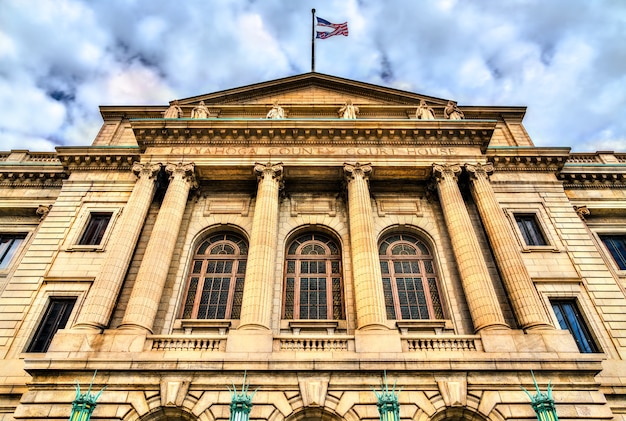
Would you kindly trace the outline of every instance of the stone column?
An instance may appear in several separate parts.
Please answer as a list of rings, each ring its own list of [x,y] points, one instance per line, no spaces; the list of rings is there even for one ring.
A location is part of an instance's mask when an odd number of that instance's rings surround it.
[[[145,164],[135,163],[132,169],[138,179],[126,204],[118,220],[107,249],[107,255],[100,272],[96,277],[78,317],[77,321],[73,327],[99,330],[107,327],[127,271],[156,189],[156,176],[161,168],[161,164]]]
[[[254,170],[257,175],[258,181],[257,193],[252,225],[252,229],[247,263],[239,329],[270,329],[272,305],[272,290],[275,279],[277,237],[279,208],[279,193],[282,182],[282,163],[274,164],[269,163],[265,164],[256,164]]]
[[[145,251],[131,294],[122,323],[120,328],[140,329],[151,332],[175,247],[190,188],[195,185],[194,164],[168,164],[165,169],[170,175],[170,182]]]
[[[516,241],[510,226],[497,200],[492,187],[488,179],[488,173],[493,172],[493,165],[466,164],[465,167],[471,178],[471,190],[490,243],[505,287],[508,293],[512,307],[518,322],[522,328],[526,329],[538,327],[547,328],[553,328],[520,254]]]
[[[462,284],[474,325],[476,331],[488,328],[507,327],[492,284],[484,259],[462,196],[457,183],[457,177],[461,170],[460,165],[442,165],[434,164],[433,170],[437,183],[437,188],[446,223],[448,229]]]
[[[357,328],[388,328],[385,321],[387,321],[379,257],[376,239],[374,234],[372,208],[367,178],[372,169],[370,164],[344,164],[344,172],[346,177],[348,193],[349,223],[355,296],[356,300]]]

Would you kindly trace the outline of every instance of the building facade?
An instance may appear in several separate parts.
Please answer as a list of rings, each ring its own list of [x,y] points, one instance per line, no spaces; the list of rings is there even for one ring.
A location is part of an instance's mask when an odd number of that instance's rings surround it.
[[[240,388],[245,373],[254,395],[251,420],[378,420],[376,393],[384,374],[397,386],[401,420],[527,420],[536,418],[524,389],[535,390],[531,370],[543,392],[550,380],[560,420],[626,420],[626,152],[571,153],[569,148],[535,147],[523,126],[524,107],[462,106],[450,101],[316,73],[311,73],[175,101],[168,106],[101,106],[103,126],[90,147],[58,147],[53,154],[16,150],[0,153],[0,419],[5,420],[68,419],[76,380],[84,389],[94,376],[94,391],[105,387],[92,418],[104,420],[145,421],[170,419],[220,421],[228,419],[232,384]]]

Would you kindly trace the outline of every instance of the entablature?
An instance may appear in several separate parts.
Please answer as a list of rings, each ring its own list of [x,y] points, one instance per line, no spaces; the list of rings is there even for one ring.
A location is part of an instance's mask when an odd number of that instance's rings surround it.
[[[85,170],[89,171],[98,170],[130,170],[134,162],[140,160],[140,150],[136,147],[113,147],[99,146],[97,147],[57,147],[57,156],[64,169],[70,171],[78,171]]]
[[[486,152],[487,160],[493,164],[496,170],[501,171],[544,171],[557,173],[561,171],[569,156],[570,148],[566,147],[545,148],[541,147],[495,147],[488,148]]]
[[[285,119],[277,120],[255,119],[137,119],[130,122],[139,146],[143,150],[150,146],[185,145],[265,145],[277,144],[294,145],[415,145],[462,146],[477,146],[484,151],[489,143],[497,122],[492,120],[402,120],[358,119],[354,120],[334,119]]]
[[[626,154],[622,153],[615,153],[611,151],[600,151],[593,153],[575,153],[571,154],[559,176],[566,188],[590,189],[599,188],[626,188]]]
[[[10,152],[0,154],[0,186],[13,187],[33,188],[52,187],[60,187],[63,179],[68,178],[55,152],[31,152],[24,150],[13,150]]]

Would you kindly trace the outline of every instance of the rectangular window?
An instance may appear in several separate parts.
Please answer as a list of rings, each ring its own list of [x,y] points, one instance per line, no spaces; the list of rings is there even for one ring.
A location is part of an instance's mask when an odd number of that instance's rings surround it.
[[[621,235],[601,235],[600,237],[602,241],[606,247],[616,263],[620,270],[626,270],[626,233]]]
[[[0,234],[0,270],[7,269],[20,246],[24,240],[26,236],[25,234]]]
[[[54,336],[59,329],[64,329],[68,321],[76,301],[76,297],[52,297],[50,301],[43,318],[39,326],[36,331],[32,341],[26,352],[46,352]]]
[[[531,246],[545,246],[547,243],[541,230],[535,214],[516,214],[515,219],[526,245]]]
[[[590,332],[586,325],[574,299],[568,300],[556,300],[551,302],[554,311],[561,329],[569,330],[574,338],[581,353],[595,353],[600,351],[593,340]]]
[[[112,216],[112,212],[92,212],[86,227],[79,241],[78,245],[98,245],[100,244]]]

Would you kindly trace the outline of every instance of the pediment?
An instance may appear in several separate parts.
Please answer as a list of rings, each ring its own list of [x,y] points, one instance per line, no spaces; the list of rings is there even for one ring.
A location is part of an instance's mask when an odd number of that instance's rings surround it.
[[[237,88],[178,100],[181,106],[196,104],[200,101],[204,101],[209,106],[225,105],[229,106],[240,105],[270,105],[277,100],[282,105],[340,105],[349,99],[356,104],[368,106],[417,106],[422,99],[433,105],[445,105],[447,100],[351,80],[317,73],[308,73],[290,77]]]

